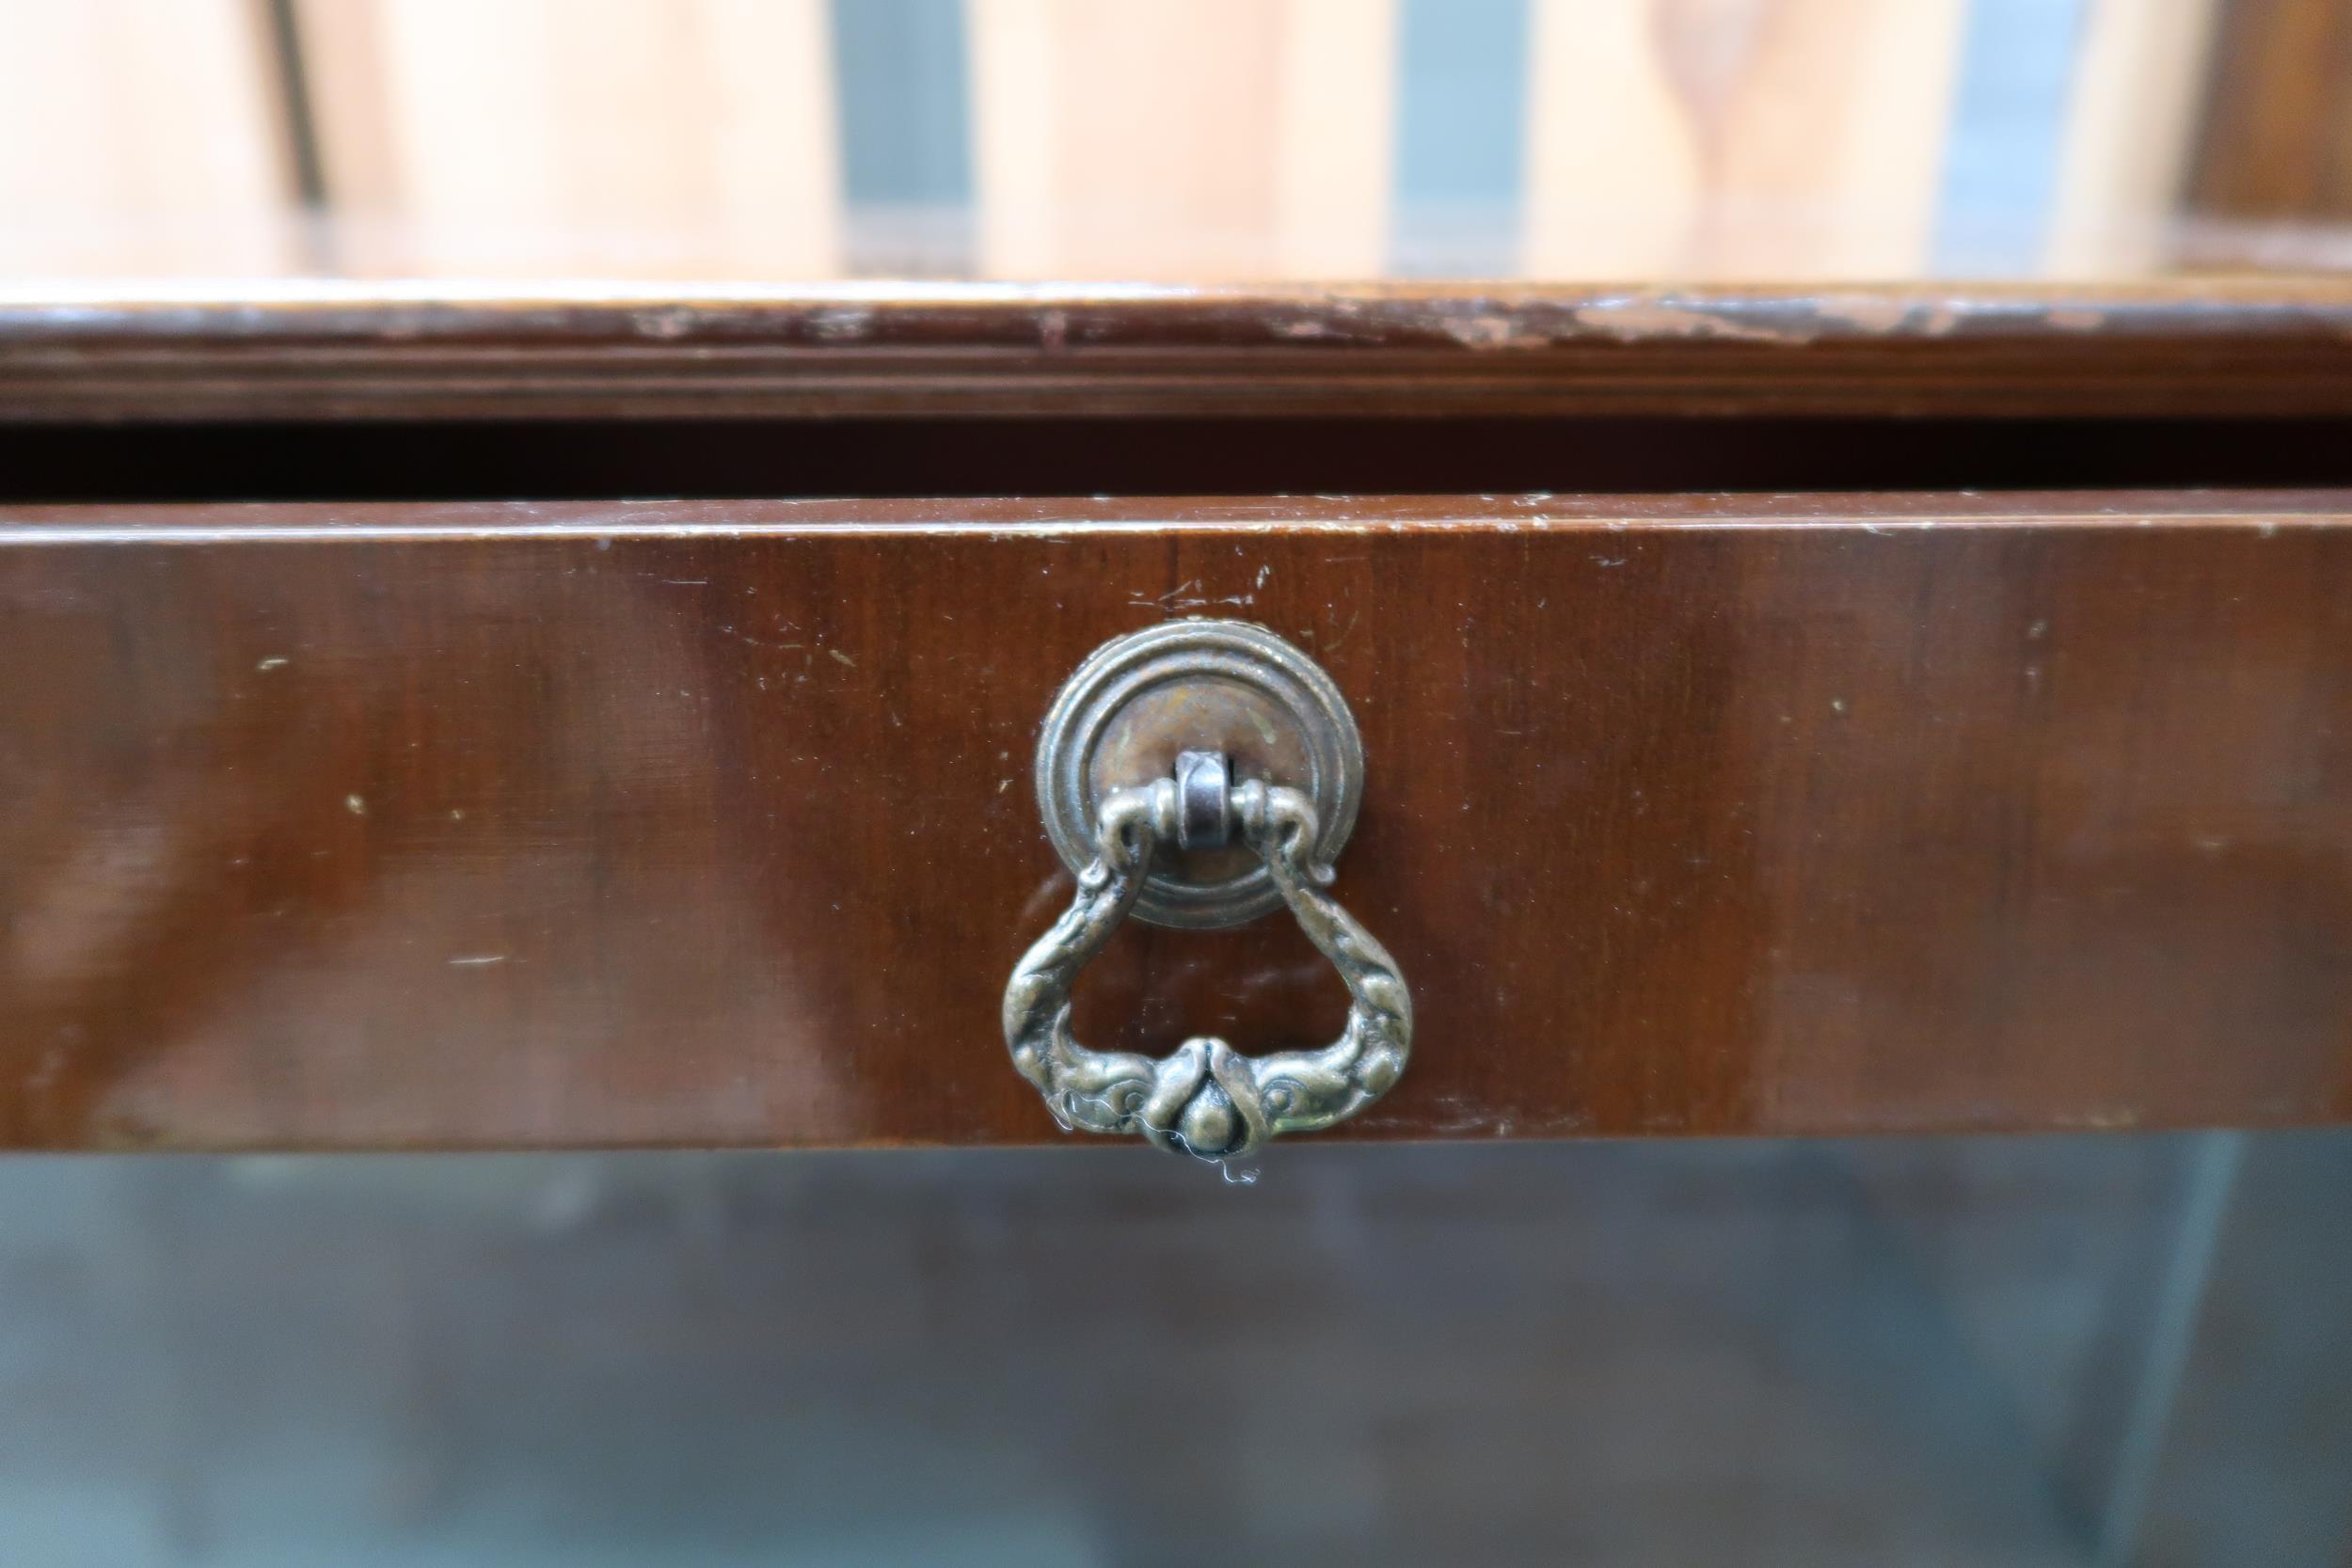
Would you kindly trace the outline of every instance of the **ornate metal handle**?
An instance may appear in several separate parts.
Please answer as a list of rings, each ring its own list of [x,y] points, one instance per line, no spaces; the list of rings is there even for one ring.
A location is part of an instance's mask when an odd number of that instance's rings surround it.
[[[1276,1133],[1324,1129],[1370,1104],[1395,1082],[1406,1063],[1413,1030],[1410,996],[1394,961],[1377,941],[1321,888],[1333,873],[1312,858],[1319,833],[1314,803],[1299,790],[1252,781],[1229,787],[1223,756],[1185,752],[1173,778],[1108,794],[1094,816],[1095,858],[1080,874],[1077,895],[1067,911],[1016,965],[1005,994],[1002,1025],[1016,1069],[1037,1087],[1064,1130],[1141,1133],[1155,1145],[1216,1162],[1248,1154]],[[1336,967],[1351,996],[1346,1030],[1327,1048],[1250,1057],[1218,1038],[1195,1037],[1164,1057],[1088,1049],[1071,1033],[1072,990],[1078,973],[1106,942],[1144,888],[1156,848],[1221,843],[1235,826],[1311,941]]]

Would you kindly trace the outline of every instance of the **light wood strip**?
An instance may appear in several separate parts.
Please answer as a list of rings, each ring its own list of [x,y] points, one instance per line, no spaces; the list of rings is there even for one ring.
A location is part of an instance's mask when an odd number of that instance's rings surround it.
[[[246,0],[0,0],[0,273],[18,276],[278,275],[295,261],[289,164],[284,155],[265,36]]]
[[[1524,271],[1544,277],[1810,279],[1915,276],[1928,258],[1934,196],[1960,54],[1962,0],[1910,0],[1899,7],[1856,0],[1536,0],[1532,42]]]
[[[1216,280],[1375,276],[1385,252],[1393,105],[1394,4],[1334,0],[1201,0],[1182,8],[1131,0],[972,0],[970,8],[980,268],[987,277]]]
[[[2064,139],[2043,272],[2051,277],[2111,277],[2153,271],[2166,263],[2193,141],[2201,87],[2215,32],[2217,0],[2090,0]]]
[[[1276,253],[1278,271],[1287,278],[1368,279],[1382,276],[1386,266],[1395,134],[1397,31],[1396,0],[1291,0],[1283,8],[1277,154]]]
[[[343,218],[344,266],[355,273],[819,277],[837,271],[840,250],[840,182],[826,9],[820,0],[301,0],[328,182]]]
[[[974,167],[978,212],[977,263],[986,277],[1042,276],[1054,271],[1058,249],[1055,217],[1057,106],[1052,92],[1057,59],[1052,0],[971,0],[966,30],[971,54]]]

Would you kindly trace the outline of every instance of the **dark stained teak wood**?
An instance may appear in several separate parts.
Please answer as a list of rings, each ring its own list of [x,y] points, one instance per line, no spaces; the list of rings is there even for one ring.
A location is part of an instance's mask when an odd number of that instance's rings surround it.
[[[1339,884],[1412,977],[1422,1027],[1410,1075],[1344,1136],[1770,1133],[2305,1122],[2352,1115],[2352,493],[1468,499],[1200,501],[684,502],[20,508],[0,518],[0,1144],[22,1148],[990,1143],[1055,1135],[996,1036],[997,995],[1012,960],[1068,895],[1027,782],[1036,724],[1061,678],[1104,638],[1172,614],[1244,615],[1316,651],[1354,705],[1370,754],[1369,797]],[[1279,920],[1221,935],[1126,929],[1080,988],[1081,1025],[1099,1040],[1155,1048],[1200,1029],[1260,1049],[1332,1027],[1339,988]]]

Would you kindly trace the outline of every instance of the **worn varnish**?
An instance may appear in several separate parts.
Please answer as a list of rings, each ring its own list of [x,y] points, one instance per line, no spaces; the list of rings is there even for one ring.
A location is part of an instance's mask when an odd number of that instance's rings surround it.
[[[1034,729],[1058,682],[1104,638],[1171,614],[1247,616],[1317,651],[1356,708],[1371,760],[1367,800],[1338,884],[1412,978],[1422,1028],[1410,1074],[1343,1136],[1833,1132],[2308,1121],[2352,1113],[2352,495],[1148,502],[491,504],[21,510],[0,515],[0,1142],[16,1147],[338,1147],[993,1142],[1056,1135],[996,1036],[997,996],[1013,959],[1068,896],[1029,789]],[[1334,1027],[1339,988],[1279,917],[1236,933],[1125,930],[1080,988],[1090,1039],[1154,1049],[1203,1030],[1259,1050]]]
[[[1517,416],[1533,415],[2068,417],[2352,415],[2352,282],[2325,277],[2172,280],[2095,285],[1928,283],[1785,288],[1411,285],[1287,289],[975,284],[715,288],[693,296],[586,286],[517,296],[455,285],[278,284],[234,295],[200,288],[43,290],[0,297],[0,419],[12,421],[1034,416]]]

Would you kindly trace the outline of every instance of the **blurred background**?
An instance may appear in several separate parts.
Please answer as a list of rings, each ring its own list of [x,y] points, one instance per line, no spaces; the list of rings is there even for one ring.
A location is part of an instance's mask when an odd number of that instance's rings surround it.
[[[443,277],[803,280],[860,277],[1207,281],[1444,276],[1581,280],[2133,277],[2173,268],[2339,268],[2352,251],[2352,0],[0,0],[0,278]]]
[[[1812,1568],[2043,1568],[2120,1564],[2342,1568],[2352,1539],[2352,1138],[2339,1132],[1953,1139],[1418,1147],[1277,1146],[1248,1186],[1138,1146],[946,1152],[293,1159],[48,1158],[0,1160],[0,1558],[12,1565],[864,1564],[1788,1564]]]

